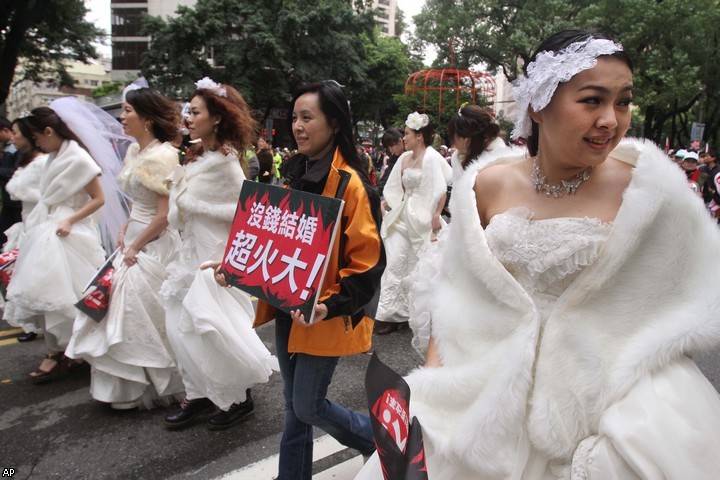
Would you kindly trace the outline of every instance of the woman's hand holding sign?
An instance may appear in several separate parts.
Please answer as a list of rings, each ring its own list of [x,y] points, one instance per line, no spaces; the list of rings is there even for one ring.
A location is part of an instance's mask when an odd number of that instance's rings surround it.
[[[320,321],[324,320],[327,316],[328,312],[327,306],[321,303],[317,303],[314,308],[314,314],[313,321]],[[291,310],[290,314],[293,322],[301,326],[305,327],[309,327],[310,325],[305,319],[304,314],[300,313],[300,309],[296,310]]]

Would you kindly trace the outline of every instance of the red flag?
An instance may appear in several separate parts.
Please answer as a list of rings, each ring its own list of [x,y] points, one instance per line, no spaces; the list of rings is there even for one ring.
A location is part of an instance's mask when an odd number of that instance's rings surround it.
[[[0,294],[6,299],[7,289],[12,276],[14,265],[18,255],[18,250],[16,249],[6,253],[0,254]]]
[[[84,294],[74,306],[97,322],[101,322],[109,309],[110,297],[112,281],[114,274],[113,261],[120,249],[116,249],[115,251],[97,271],[84,290]]]
[[[410,388],[403,378],[382,362],[374,352],[366,373],[365,383],[371,422],[377,450],[385,480],[428,480],[425,457],[422,429],[417,418],[410,419],[409,407],[410,397]]]

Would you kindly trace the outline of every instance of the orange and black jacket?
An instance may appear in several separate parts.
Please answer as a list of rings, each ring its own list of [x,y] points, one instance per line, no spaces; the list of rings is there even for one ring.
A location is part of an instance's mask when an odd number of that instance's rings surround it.
[[[327,318],[306,328],[293,324],[288,345],[289,353],[303,353],[320,356],[340,356],[363,352],[370,350],[373,321],[366,313],[366,309],[379,288],[386,261],[384,248],[379,234],[381,218],[379,197],[368,181],[346,162],[337,148],[332,156],[321,160],[305,173],[306,158],[301,156],[288,160],[295,163],[295,175],[289,186],[325,196],[342,198],[345,203],[341,218],[341,224],[331,252],[320,299],[328,308]],[[259,302],[254,326],[261,325],[275,318],[275,309],[264,302]]]

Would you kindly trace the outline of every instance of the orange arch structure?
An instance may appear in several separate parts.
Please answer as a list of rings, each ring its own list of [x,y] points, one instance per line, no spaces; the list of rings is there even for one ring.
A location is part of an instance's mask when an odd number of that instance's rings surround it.
[[[463,70],[453,68],[425,70],[413,73],[405,82],[405,95],[422,95],[422,108],[425,113],[436,113],[439,120],[442,112],[449,109],[454,111],[462,102],[481,105],[494,113],[494,108],[497,91],[496,84],[492,75],[470,70]]]

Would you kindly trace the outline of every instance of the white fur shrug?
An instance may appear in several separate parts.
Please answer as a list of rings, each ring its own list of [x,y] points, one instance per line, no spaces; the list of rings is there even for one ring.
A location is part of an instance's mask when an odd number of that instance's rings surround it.
[[[510,478],[517,461],[519,440],[526,437],[548,460],[569,464],[580,442],[598,432],[603,415],[644,378],[664,367],[682,362],[686,355],[720,346],[720,233],[699,199],[688,188],[683,173],[651,142],[626,139],[610,155],[636,166],[609,238],[595,262],[583,270],[557,302],[548,319],[539,345],[539,319],[532,299],[490,252],[477,212],[473,186],[478,171],[493,163],[519,161],[522,156],[488,158],[470,166],[454,187],[452,201],[453,223],[442,256],[439,276],[433,279],[432,333],[444,367],[436,369],[420,368],[406,377],[412,389],[411,413],[418,417],[435,453],[452,462],[462,462],[481,479]],[[701,451],[719,443],[698,440],[697,455],[717,456],[718,452]],[[710,396],[709,405],[719,404]]]
[[[224,154],[219,151],[207,151],[195,161],[184,166],[178,166],[166,180],[171,186],[168,218],[170,225],[179,230],[183,229],[187,215],[201,215],[228,222],[232,221],[236,209],[239,191],[238,187],[245,178],[236,153],[230,152]]]
[[[167,196],[169,192],[165,179],[179,163],[178,151],[171,144],[156,142],[149,145],[142,151],[137,143],[132,144],[129,148],[124,160],[123,168],[118,176],[118,184],[123,191],[128,192],[130,187],[129,183],[133,178],[146,188],[162,196]]]

